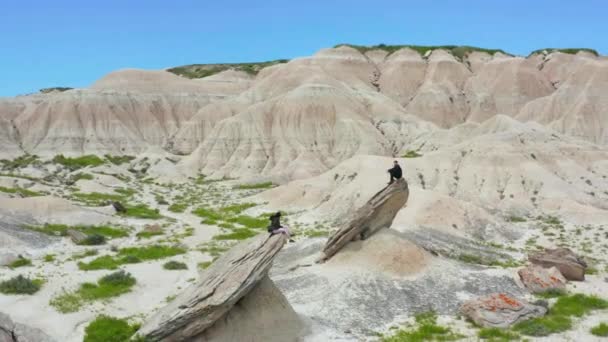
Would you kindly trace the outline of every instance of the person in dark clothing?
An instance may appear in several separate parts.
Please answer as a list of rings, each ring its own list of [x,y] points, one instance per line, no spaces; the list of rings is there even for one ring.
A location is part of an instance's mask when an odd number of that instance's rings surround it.
[[[285,234],[289,240],[291,242],[295,242],[291,239],[291,235],[288,227],[286,226],[281,225],[280,221],[281,213],[280,211],[279,211],[269,217],[270,221],[270,224],[267,229],[268,231],[271,235],[278,234]]]
[[[391,184],[396,180],[400,179],[402,176],[402,170],[399,164],[398,165],[398,161],[394,161],[394,165],[393,168],[389,169],[388,171],[390,175],[390,180],[388,184]]]

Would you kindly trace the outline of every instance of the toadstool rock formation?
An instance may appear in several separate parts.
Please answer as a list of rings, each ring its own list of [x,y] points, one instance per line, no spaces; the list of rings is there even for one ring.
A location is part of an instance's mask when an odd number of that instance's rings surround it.
[[[398,211],[406,204],[409,194],[408,183],[402,178],[387,186],[376,194],[362,207],[355,212],[352,218],[332,235],[329,238],[323,249],[322,261],[330,258],[343,248],[347,244],[352,241],[361,239],[365,239],[373,234],[378,230],[382,228],[389,228]]]
[[[185,341],[194,339],[198,341],[221,341],[240,340],[246,335],[248,341],[274,340],[269,336],[254,336],[260,331],[255,327],[262,321],[274,325],[274,328],[287,327],[274,337],[278,341],[286,341],[295,340],[297,332],[301,329],[297,316],[284,297],[267,276],[273,260],[286,241],[284,234],[270,235],[264,233],[238,244],[216,261],[202,273],[199,281],[191,286],[173,301],[146,321],[138,333],[148,341]],[[249,332],[246,327],[252,327]],[[236,336],[241,332],[241,337]]]

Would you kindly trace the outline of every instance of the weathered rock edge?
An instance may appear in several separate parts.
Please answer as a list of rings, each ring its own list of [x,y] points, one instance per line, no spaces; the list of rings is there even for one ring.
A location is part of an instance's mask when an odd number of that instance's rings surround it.
[[[357,210],[349,221],[338,229],[335,233],[330,236],[323,249],[323,254],[319,261],[328,260],[350,242],[359,239],[365,239],[380,229],[390,227],[395,217],[399,211],[407,202],[409,195],[408,183],[402,178],[385,187],[377,193],[362,207]]]
[[[242,298],[252,290],[268,273],[274,259],[285,243],[287,238],[283,234],[271,235],[264,233],[258,235],[235,246],[211,265],[208,269],[202,272],[199,281],[188,288],[169,304],[147,320],[139,330],[138,335],[145,337],[146,341],[184,341],[199,335],[221,318]]]

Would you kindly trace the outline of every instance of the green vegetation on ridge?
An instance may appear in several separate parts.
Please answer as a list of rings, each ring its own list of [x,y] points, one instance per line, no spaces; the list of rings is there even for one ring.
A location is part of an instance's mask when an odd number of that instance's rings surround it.
[[[245,72],[251,75],[255,75],[263,68],[277,64],[286,63],[289,61],[285,59],[281,59],[277,60],[264,62],[242,63],[205,64],[196,64],[174,67],[166,70],[180,76],[192,79],[207,77],[221,72],[227,70],[232,69]]]
[[[581,51],[590,53],[596,56],[599,56],[599,54],[596,50],[588,48],[545,48],[541,49],[535,50],[530,53],[530,55],[541,53],[542,53],[547,50],[547,53],[558,52],[569,54],[576,54]]]
[[[391,54],[403,48],[409,48],[416,51],[423,56],[429,51],[441,49],[446,50],[456,57],[461,60],[470,53],[475,51],[480,52],[484,52],[493,55],[498,52],[508,55],[510,54],[500,49],[489,49],[470,46],[445,45],[435,46],[407,45],[392,45],[380,44],[371,46],[367,46],[347,44],[339,44],[334,47],[347,46],[353,48],[363,53],[373,50],[377,50],[377,49],[385,51]]]

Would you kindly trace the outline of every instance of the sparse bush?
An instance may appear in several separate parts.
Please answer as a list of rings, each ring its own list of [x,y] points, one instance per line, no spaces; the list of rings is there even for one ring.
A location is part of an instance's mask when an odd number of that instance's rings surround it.
[[[409,150],[401,157],[404,158],[415,158],[420,157],[423,155],[417,152],[419,151]]]
[[[107,153],[104,157],[111,163],[115,165],[121,165],[125,163],[128,163],[135,159],[135,157],[126,155],[119,156],[107,155]]]
[[[32,280],[32,279],[19,275],[8,280],[0,282],[0,293],[7,294],[26,294],[30,295],[36,293],[40,288],[42,284],[42,281],[37,279]]]
[[[32,265],[31,260],[20,256],[17,260],[13,261],[9,266],[11,268],[17,268],[21,267],[30,266]]]
[[[603,337],[608,337],[608,324],[606,323],[600,323],[600,324],[592,328],[590,331],[593,335]]]
[[[44,261],[47,262],[51,262],[55,261],[55,255],[53,254],[48,254],[44,256]]]
[[[12,194],[16,194],[22,197],[32,197],[43,196],[44,194],[45,193],[33,191],[24,188],[18,187],[13,187],[11,188],[0,186],[0,192],[2,192]]]
[[[174,261],[169,261],[163,265],[163,268],[169,270],[184,270],[188,268],[186,264],[182,262]]]
[[[92,235],[88,235],[82,243],[79,244],[83,245],[100,245],[105,244],[106,240],[104,236],[99,234],[90,234]]]
[[[416,323],[416,327],[411,329],[404,329],[398,330],[393,336],[383,336],[381,339],[382,342],[421,342],[437,340],[442,341],[452,341],[462,339],[464,336],[452,332],[450,328],[437,325],[437,316],[432,312],[428,312],[426,313],[422,313],[415,316]]]
[[[13,170],[26,167],[34,163],[38,162],[38,156],[34,155],[24,154],[24,155],[17,157],[13,160],[1,159],[0,164],[2,164],[3,168],[9,170]]]
[[[260,182],[262,183],[246,184],[241,184],[234,187],[234,189],[242,190],[257,189],[268,189],[273,187],[275,185],[271,182]]]
[[[188,204],[184,203],[175,203],[168,207],[168,209],[169,211],[177,213],[182,213],[188,208]]]
[[[125,320],[103,315],[99,316],[85,328],[85,334],[83,342],[124,342],[129,341],[139,328],[139,325],[131,325]]]
[[[104,161],[100,158],[94,155],[87,155],[79,157],[72,158],[64,156],[60,154],[53,158],[53,162],[60,164],[69,169],[73,171],[89,166],[94,167],[99,166],[104,164]]]
[[[65,313],[78,311],[83,303],[87,302],[115,297],[131,291],[131,288],[136,284],[136,280],[128,273],[123,270],[121,270],[107,275],[99,279],[97,284],[89,283],[83,283],[76,292],[70,293],[66,292],[61,295],[56,297],[51,300],[50,305],[54,306],[59,312]]]
[[[81,225],[75,226],[71,226],[60,224],[46,224],[42,226],[27,226],[27,228],[50,235],[57,236],[67,236],[67,231],[71,229],[79,231],[84,233],[88,235],[100,235],[106,238],[116,238],[125,237],[129,235],[127,231],[123,229],[106,225],[91,226]]]
[[[163,217],[160,214],[158,209],[153,209],[144,204],[141,204],[133,206],[126,206],[126,212],[120,214],[124,216],[139,218],[144,219],[158,219]]]

